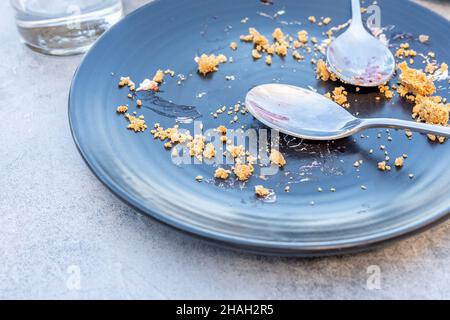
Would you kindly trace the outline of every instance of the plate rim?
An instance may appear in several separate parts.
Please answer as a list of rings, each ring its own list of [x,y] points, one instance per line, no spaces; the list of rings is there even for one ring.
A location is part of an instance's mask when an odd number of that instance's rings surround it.
[[[99,38],[81,60],[75,71],[71,81],[68,99],[68,108],[67,112],[71,134],[76,147],[86,165],[99,181],[118,198],[129,206],[146,216],[184,233],[201,239],[219,246],[257,254],[298,257],[314,257],[340,255],[365,251],[380,247],[399,240],[411,237],[427,230],[445,221],[450,218],[450,202],[441,210],[429,216],[420,223],[416,223],[404,228],[387,233],[378,234],[370,239],[356,241],[352,240],[348,241],[344,244],[325,246],[302,246],[300,242],[282,243],[259,240],[247,239],[240,237],[224,235],[193,226],[175,219],[169,218],[162,212],[143,206],[139,202],[134,200],[130,193],[119,186],[100,168],[96,164],[95,159],[84,150],[77,134],[73,120],[73,108],[72,96],[80,68],[104,37],[126,21],[130,19],[136,14],[152,6],[161,2],[161,0],[155,0],[138,8],[128,14],[103,34]],[[416,9],[424,10],[435,18],[450,26],[450,21],[429,9],[411,1],[403,1]]]

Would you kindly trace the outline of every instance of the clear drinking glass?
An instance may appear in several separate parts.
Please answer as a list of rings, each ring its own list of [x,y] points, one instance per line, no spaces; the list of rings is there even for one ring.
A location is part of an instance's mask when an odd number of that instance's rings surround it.
[[[81,53],[86,51],[98,37],[121,18],[123,14],[122,0],[11,0],[11,3],[16,13],[16,22],[18,30],[24,41],[27,45],[36,50],[43,53],[55,55],[69,55]]]

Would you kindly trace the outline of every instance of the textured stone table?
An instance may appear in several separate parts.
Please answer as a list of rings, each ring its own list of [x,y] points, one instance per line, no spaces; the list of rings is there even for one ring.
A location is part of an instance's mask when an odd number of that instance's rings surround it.
[[[0,129],[0,298],[277,298],[450,298],[450,221],[412,238],[372,252],[349,256],[307,260],[257,256],[221,249],[180,233],[137,213],[119,200],[98,181],[83,162],[72,141],[67,120],[67,99],[71,77],[82,56],[54,58],[34,53],[19,42],[8,1],[0,1],[0,8],[0,95],[2,119]],[[420,1],[450,18],[450,3],[445,1]],[[126,1],[127,12],[139,7],[145,1]],[[380,270],[380,284],[375,280]]]

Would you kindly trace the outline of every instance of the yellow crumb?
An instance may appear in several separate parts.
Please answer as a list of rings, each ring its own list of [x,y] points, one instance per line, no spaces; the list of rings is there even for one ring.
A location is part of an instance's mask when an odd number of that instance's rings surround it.
[[[393,93],[394,95],[393,91],[390,90],[389,86],[385,85],[380,85],[379,88],[380,93],[384,94],[384,96],[388,99],[394,98],[393,97]]]
[[[281,29],[280,28],[276,28],[272,34],[273,38],[279,43],[283,43],[285,42],[284,35]]]
[[[153,80],[154,81],[158,83],[162,83],[164,78],[164,72],[161,70],[157,70],[156,74],[154,75]]]
[[[207,143],[205,147],[203,152],[203,156],[207,159],[211,159],[216,156],[216,151],[214,145],[211,143]]]
[[[281,45],[277,45],[275,49],[276,54],[280,55],[281,56],[286,56],[287,54],[288,46],[284,44],[279,44]]]
[[[281,167],[285,166],[286,162],[286,161],[282,153],[275,149],[272,149],[269,158],[272,164],[277,165],[280,167]]]
[[[254,49],[252,51],[252,57],[255,59],[259,59],[263,56],[262,55],[258,50]]]
[[[314,16],[309,16],[308,19],[311,23],[315,23],[316,21],[316,17]]]
[[[404,163],[404,159],[403,156],[401,157],[396,158],[395,162],[395,166],[398,167],[403,167]]]
[[[323,59],[319,59],[317,62],[316,74],[316,78],[321,80],[324,81],[329,81],[327,80],[335,81],[338,79],[337,78],[335,74],[329,72],[327,68],[326,64]]]
[[[255,48],[259,51],[266,51],[269,47],[269,41],[266,37],[262,35],[254,28],[249,28],[249,34],[247,35],[241,35],[240,38],[241,41],[249,42],[253,42],[255,46]]]
[[[297,35],[298,35],[298,41],[302,44],[306,44],[308,41],[308,32],[306,30],[303,30],[299,31]]]
[[[425,72],[430,74],[434,74],[437,69],[438,68],[436,63],[428,63],[425,68],[424,70]]]
[[[223,180],[227,180],[229,177],[229,175],[231,172],[232,171],[221,168],[217,168],[215,172],[215,178],[217,178]]]
[[[243,146],[241,145],[238,146],[230,145],[228,147],[227,145],[227,150],[233,158],[236,158],[244,155],[245,151]]]
[[[331,22],[331,18],[329,17],[327,17],[323,19],[323,24],[327,25]]]
[[[293,50],[295,51],[292,51],[292,55],[294,59],[299,60],[303,60],[304,58],[297,50]]]
[[[196,135],[193,139],[193,140],[187,143],[187,146],[189,150],[189,153],[191,157],[196,157],[200,162],[203,158],[203,152],[205,148],[205,137],[201,135]]]
[[[344,87],[340,86],[341,87],[336,87],[331,93],[327,93],[325,96],[331,99],[340,105],[346,108],[349,108],[350,106],[349,102],[348,104],[347,96],[348,92],[347,91],[346,92]]]
[[[118,114],[119,113],[124,113],[128,111],[128,107],[125,105],[120,105],[122,106],[118,106],[116,110]]]
[[[145,121],[142,116],[137,117],[126,114],[126,118],[129,122],[129,124],[127,128],[136,132],[142,132],[146,130],[147,128],[146,122]]]
[[[196,61],[198,65],[198,71],[203,75],[205,75],[209,73],[214,72],[218,70],[218,65],[227,61],[227,59],[224,55],[220,55],[216,56],[213,54],[209,55],[203,54],[201,56],[196,58]]]
[[[249,179],[253,173],[254,170],[252,165],[250,164],[237,163],[233,169],[234,173],[240,181],[245,181]]]
[[[237,44],[236,42],[231,42],[229,46],[232,50],[236,50],[238,45]]]
[[[416,104],[413,108],[412,112],[415,119],[419,121],[425,122],[431,124],[446,126],[448,125],[449,117],[450,104],[446,104],[442,103],[441,97],[418,97],[416,100]]]
[[[271,65],[272,63],[272,57],[271,55],[267,55],[265,61],[265,62],[267,65]]]
[[[222,125],[218,127],[217,130],[217,131],[223,135],[225,135],[227,132],[227,128],[224,126]]]
[[[381,161],[383,162],[379,162],[378,165],[378,169],[382,171],[387,171],[391,170],[391,167],[388,165],[387,165],[386,161]]]
[[[437,90],[432,80],[428,79],[425,73],[420,70],[411,68],[405,63],[407,62],[403,62],[397,66],[401,71],[400,78],[399,76],[400,83],[405,90],[410,93],[417,95],[428,96],[433,94]]]
[[[166,69],[164,72],[164,74],[168,74],[172,77],[174,77],[175,73],[174,71],[170,69]]]
[[[267,197],[270,193],[270,191],[261,185],[257,185],[256,187],[255,185],[255,193],[257,197],[263,198]]]
[[[142,102],[139,98],[136,102],[137,106],[140,107],[142,106]]]
[[[203,181],[203,176],[199,175],[200,176],[196,176],[195,179],[196,181],[201,182]]]

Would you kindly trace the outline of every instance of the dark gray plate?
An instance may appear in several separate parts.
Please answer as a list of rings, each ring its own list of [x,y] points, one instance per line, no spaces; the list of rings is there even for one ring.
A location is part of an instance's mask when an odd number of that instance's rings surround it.
[[[359,250],[412,233],[444,218],[450,210],[450,174],[448,168],[450,144],[432,144],[417,133],[410,142],[402,131],[369,130],[365,139],[358,136],[336,142],[314,143],[283,137],[282,151],[286,154],[288,164],[283,172],[265,182],[253,177],[242,189],[238,186],[224,187],[212,182],[197,183],[193,179],[199,174],[210,180],[215,168],[207,165],[175,166],[159,141],[154,141],[149,131],[137,134],[126,130],[126,121],[114,111],[119,104],[130,104],[130,109],[144,115],[149,125],[159,121],[164,127],[173,125],[175,116],[200,114],[206,129],[229,121],[230,117],[212,118],[209,113],[221,105],[231,105],[244,98],[247,91],[253,86],[274,81],[306,87],[311,86],[324,93],[337,84],[316,82],[310,54],[301,64],[289,57],[285,59],[274,58],[271,68],[262,61],[251,61],[251,44],[239,43],[239,35],[246,33],[248,27],[254,27],[268,36],[278,25],[287,33],[294,34],[302,28],[319,37],[326,28],[310,24],[306,19],[309,15],[333,17],[333,24],[343,23],[350,18],[350,1],[306,0],[275,0],[273,5],[265,5],[258,1],[163,0],[155,2],[132,13],[103,36],[87,55],[76,73],[70,93],[69,116],[74,139],[84,159],[101,181],[123,200],[145,213],[181,230],[232,246],[259,252],[305,256],[331,254]],[[449,61],[449,23],[441,17],[408,1],[379,1],[383,26],[393,26],[387,33],[394,45],[407,40],[420,52],[435,51],[439,61]],[[136,82],[151,76],[159,68],[169,68],[186,75],[188,79],[181,85],[169,77],[157,96],[139,94],[145,105],[138,111],[126,96],[128,90],[116,88],[121,75],[130,75]],[[351,92],[349,98],[353,111],[368,117],[411,118],[411,104],[397,99],[376,101],[377,90],[366,90],[357,95]],[[206,52],[223,53],[234,58],[234,62],[221,65],[219,71],[205,78],[197,74],[194,56]],[[381,144],[386,145],[392,159],[405,153],[409,155],[404,168],[388,173],[377,171],[377,163],[384,158]],[[274,188],[279,197],[275,203],[264,203],[254,198],[253,186],[261,183]],[[261,127],[259,123],[249,115],[240,117],[238,126]],[[402,37],[416,37],[423,32],[431,37],[429,46]],[[443,81],[438,93],[448,98],[448,82]],[[229,41],[238,41],[239,48],[235,53],[228,48]],[[358,171],[352,164],[358,160],[364,160],[362,167]],[[235,75],[236,81],[225,81],[225,75]],[[281,9],[285,13],[275,18],[269,18]],[[291,186],[291,193],[282,192],[287,183]],[[250,17],[247,25],[239,22],[245,17]],[[208,92],[202,99],[196,98],[200,92]],[[165,99],[194,109],[167,103]],[[415,63],[422,65],[421,57]],[[407,176],[414,173],[414,180]]]

